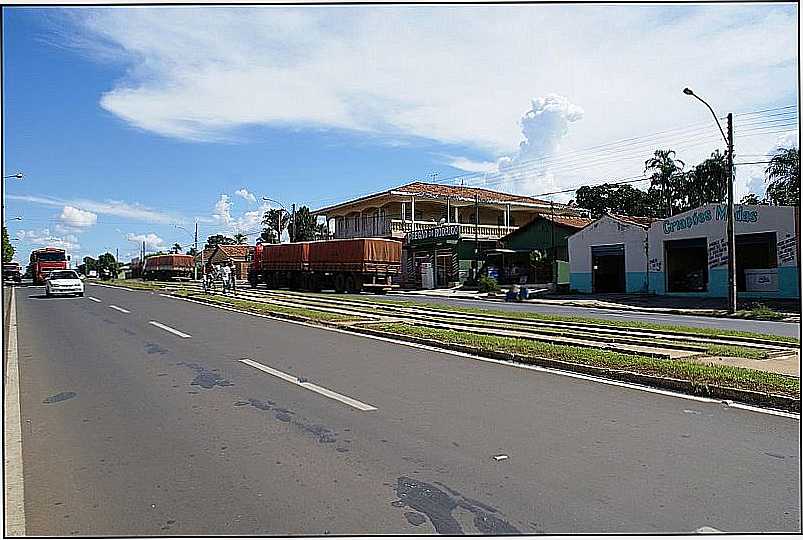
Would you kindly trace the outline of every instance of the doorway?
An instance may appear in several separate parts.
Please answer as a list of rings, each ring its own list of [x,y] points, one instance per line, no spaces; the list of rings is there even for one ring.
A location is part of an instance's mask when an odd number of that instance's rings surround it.
[[[626,292],[625,280],[625,253],[623,244],[616,244],[614,245],[592,246],[592,291],[595,293],[622,293]]]
[[[707,239],[703,237],[689,239],[666,241],[664,245],[666,266],[667,292],[704,292],[708,290],[708,256]]]

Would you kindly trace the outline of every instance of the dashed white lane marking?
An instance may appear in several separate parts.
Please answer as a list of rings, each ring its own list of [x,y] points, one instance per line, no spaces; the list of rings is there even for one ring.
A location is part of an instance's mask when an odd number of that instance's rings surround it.
[[[306,322],[290,320],[259,313],[250,312],[222,305],[213,305],[188,298],[171,297],[177,300],[203,305],[214,308],[272,320],[279,322],[303,326],[375,340],[402,345],[408,347],[436,352],[458,357],[470,358],[484,362],[508,366],[526,370],[543,372],[578,379],[591,381],[607,385],[620,387],[692,401],[707,403],[722,403],[722,400],[692,395],[610,379],[606,379],[585,374],[489,358],[462,352],[387,337],[364,334],[340,328],[334,328]],[[735,402],[727,402],[731,408],[800,420],[800,414],[793,413],[772,409],[767,409]]]
[[[157,327],[183,338],[191,338],[192,336],[175,329],[163,324],[156,321],[149,321],[149,325],[150,324]]]
[[[126,314],[130,313],[130,311],[126,309],[119,307],[115,305],[109,305],[109,308],[113,309]]]
[[[724,532],[722,531],[712,527],[707,526],[703,526],[695,530],[694,533],[701,534],[720,534]]]
[[[5,533],[9,536],[26,536],[24,497],[24,484],[22,452],[21,414],[19,396],[19,376],[15,292],[12,287],[10,302],[7,360],[5,386],[4,412],[5,466]]]
[[[94,302],[101,303],[102,301],[100,299],[93,297],[89,296],[88,299]]]
[[[275,376],[284,380],[343,403],[362,411],[367,411],[378,410],[374,406],[364,403],[352,398],[306,381],[304,381],[296,377],[262,364],[246,358],[242,358],[240,362]]]

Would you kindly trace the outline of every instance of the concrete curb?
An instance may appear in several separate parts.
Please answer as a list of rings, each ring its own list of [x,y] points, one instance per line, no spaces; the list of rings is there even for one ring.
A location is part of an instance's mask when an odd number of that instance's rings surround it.
[[[746,404],[798,413],[801,411],[801,400],[785,396],[770,394],[719,386],[700,386],[684,380],[647,375],[628,371],[604,368],[541,357],[530,356],[498,351],[489,351],[476,347],[444,343],[439,341],[393,333],[356,326],[348,327],[354,332],[391,338],[399,340],[501,360],[534,365],[565,371],[569,371],[653,387],[661,388],[685,394],[725,400],[735,401]]]

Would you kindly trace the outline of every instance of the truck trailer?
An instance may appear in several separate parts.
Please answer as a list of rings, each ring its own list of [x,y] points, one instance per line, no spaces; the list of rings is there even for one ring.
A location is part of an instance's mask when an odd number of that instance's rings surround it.
[[[151,256],[146,258],[142,269],[142,277],[146,280],[150,280],[189,279],[193,273],[194,267],[194,257],[190,255],[180,254],[173,254],[169,255],[159,255]]]
[[[371,290],[376,293],[383,293],[391,288],[393,277],[400,273],[401,241],[373,238],[356,238],[354,239],[330,240],[281,244],[258,244],[255,249],[254,257],[249,268],[248,278],[251,286],[255,287],[260,283],[265,283],[269,289],[286,287],[292,290],[320,291],[326,289],[333,289],[339,293],[347,292],[357,293],[363,290]]]

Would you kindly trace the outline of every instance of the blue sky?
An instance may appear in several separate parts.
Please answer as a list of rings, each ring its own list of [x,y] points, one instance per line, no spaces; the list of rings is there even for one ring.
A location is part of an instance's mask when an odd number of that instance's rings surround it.
[[[441,179],[466,174],[465,183],[532,195],[583,184],[637,176],[655,145],[675,147],[687,162],[695,163],[719,146],[716,128],[702,104],[690,102],[679,90],[691,85],[721,111],[745,112],[782,107],[771,113],[736,116],[737,153],[759,156],[795,139],[797,80],[796,6],[582,6],[287,8],[4,9],[4,175],[23,171],[24,181],[7,180],[7,212],[10,230],[24,262],[33,246],[64,245],[76,259],[119,247],[123,260],[136,253],[135,241],[145,239],[153,249],[191,240],[175,223],[191,230],[198,219],[202,238],[217,232],[256,231],[262,210],[261,196],[316,207],[435,174]],[[760,166],[739,168],[737,193],[762,190]]]

